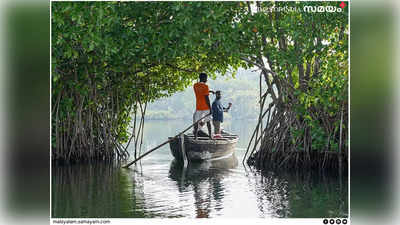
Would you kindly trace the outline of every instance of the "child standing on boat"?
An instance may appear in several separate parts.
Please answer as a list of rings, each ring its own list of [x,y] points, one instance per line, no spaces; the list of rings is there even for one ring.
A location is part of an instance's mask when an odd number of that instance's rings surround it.
[[[231,108],[232,104],[230,102],[227,108],[223,107],[223,106],[220,100],[221,100],[222,94],[221,96],[221,91],[216,91],[216,98],[213,103],[212,105],[212,109],[213,121],[214,131],[215,135],[220,137],[221,135],[221,123],[223,123],[223,113],[228,111]]]

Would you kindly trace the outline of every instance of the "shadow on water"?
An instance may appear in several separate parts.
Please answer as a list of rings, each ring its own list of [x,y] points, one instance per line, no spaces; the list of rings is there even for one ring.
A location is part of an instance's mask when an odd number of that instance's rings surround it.
[[[258,170],[249,169],[246,173],[249,185],[253,187],[253,191],[257,197],[257,206],[261,217],[265,217],[269,216],[283,218],[326,218],[339,217],[348,218],[348,193],[347,178],[339,177],[335,174],[326,174],[316,173],[309,171],[301,171],[297,173],[280,172],[274,171],[261,172]]]
[[[130,180],[127,172],[121,169],[116,165],[99,162],[100,163],[66,166],[54,166],[52,169],[52,218],[59,218],[114,218],[133,217],[138,218],[151,216],[140,210],[135,210],[136,208],[140,209],[143,204],[139,199],[131,198],[131,190],[134,183]]]
[[[214,209],[217,211],[223,208],[223,201],[225,190],[224,184],[221,181],[226,177],[233,173],[229,170],[238,167],[238,159],[234,154],[229,157],[223,159],[193,163],[189,163],[187,167],[184,167],[183,163],[176,160],[173,160],[170,167],[169,177],[176,182],[179,192],[183,193],[192,190],[195,201],[196,218],[206,218],[210,217],[210,210]],[[214,202],[215,206],[211,206]]]
[[[336,176],[311,173],[307,171],[300,171],[296,174],[279,172],[262,172],[249,168],[245,168],[240,162],[245,152],[251,133],[252,126],[246,120],[224,125],[240,137],[234,156],[221,160],[210,161],[201,163],[191,163],[185,169],[181,163],[174,161],[168,146],[153,153],[149,157],[145,157],[140,163],[128,170],[122,169],[115,164],[97,163],[83,165],[57,166],[52,166],[52,208],[52,218],[168,218],[172,217],[197,218],[302,218],[325,218],[348,217],[348,188],[347,177],[341,179]],[[153,121],[148,124],[144,149],[150,149],[178,130],[186,124],[184,121],[178,122]]]
[[[245,170],[238,162],[236,155],[225,159],[200,163],[190,163],[186,168],[180,163],[176,161],[171,161],[167,164],[151,165],[141,169],[139,165],[131,170],[122,169],[112,164],[97,163],[88,165],[58,166],[52,169],[52,218],[58,218],[153,218],[182,217],[191,218],[239,217],[264,218],[317,218],[348,217],[347,180],[329,175],[314,174],[303,171],[296,174],[269,172],[263,173],[249,168]]]

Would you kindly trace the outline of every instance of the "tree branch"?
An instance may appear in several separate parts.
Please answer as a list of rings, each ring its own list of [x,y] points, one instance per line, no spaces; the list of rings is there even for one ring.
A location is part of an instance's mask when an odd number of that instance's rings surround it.
[[[165,65],[175,69],[178,70],[190,73],[194,73],[197,72],[189,69],[187,69],[181,68],[177,66],[167,63]]]

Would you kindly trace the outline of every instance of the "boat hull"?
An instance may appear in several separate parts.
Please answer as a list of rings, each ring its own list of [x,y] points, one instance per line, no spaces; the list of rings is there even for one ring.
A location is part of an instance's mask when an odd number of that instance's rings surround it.
[[[238,138],[236,135],[222,138],[218,139],[211,140],[207,138],[199,138],[196,140],[191,136],[184,135],[184,146],[186,154],[188,161],[202,161],[211,159],[220,158],[226,156],[231,155],[234,151]],[[170,149],[173,156],[179,161],[183,161],[183,157],[180,136],[170,142]],[[168,139],[172,139],[171,137]]]

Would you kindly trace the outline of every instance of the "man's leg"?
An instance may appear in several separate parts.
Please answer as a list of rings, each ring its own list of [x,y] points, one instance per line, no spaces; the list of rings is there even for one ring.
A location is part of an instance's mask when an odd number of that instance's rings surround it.
[[[210,139],[214,139],[212,138],[211,127],[211,122],[209,121],[207,121],[207,126]]]
[[[217,134],[217,129],[216,122],[217,121],[213,120],[214,132],[214,134]]]
[[[197,140],[198,128],[198,123],[195,123],[194,128],[194,132],[195,140]]]
[[[196,110],[193,115],[193,123],[195,123],[194,126],[193,135],[194,133],[195,139],[197,139],[198,127],[198,123],[196,122],[197,120],[197,115],[196,117],[197,113],[197,110]]]
[[[223,135],[221,134],[220,121],[216,121],[215,124],[215,128],[216,132],[214,133],[218,134]]]

